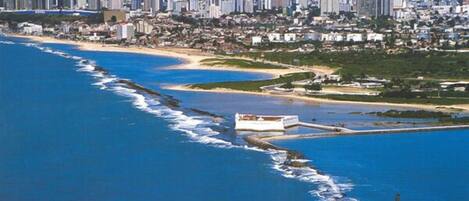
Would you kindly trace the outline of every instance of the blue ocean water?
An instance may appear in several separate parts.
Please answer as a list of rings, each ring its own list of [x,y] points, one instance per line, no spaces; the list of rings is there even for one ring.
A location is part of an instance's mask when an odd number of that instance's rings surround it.
[[[275,142],[279,145],[302,152],[309,158],[316,167],[332,175],[348,178],[354,185],[353,190],[346,194],[364,201],[387,200],[394,200],[395,195],[399,192],[401,200],[424,201],[449,201],[468,200],[469,196],[469,158],[467,154],[469,149],[469,130],[453,130],[449,131],[438,131],[422,134],[379,135],[345,137]]]
[[[1,61],[0,82],[0,141],[10,142],[8,146],[0,148],[0,196],[17,200],[300,200],[337,199],[345,193],[347,198],[356,198],[360,200],[393,200],[394,190],[379,186],[381,182],[401,186],[397,181],[381,181],[380,168],[387,163],[375,164],[374,158],[365,159],[367,168],[353,172],[341,167],[341,160],[336,160],[326,153],[318,160],[315,150],[308,149],[318,141],[302,141],[280,142],[285,146],[304,153],[322,173],[307,169],[294,170],[281,168],[282,153],[265,153],[248,149],[231,130],[233,113],[242,112],[277,114],[299,114],[303,120],[316,119],[319,123],[332,124],[345,121],[350,128],[375,128],[374,121],[397,121],[368,115],[350,114],[358,111],[363,113],[390,109],[386,107],[353,106],[333,104],[322,104],[278,98],[233,94],[196,93],[165,90],[160,87],[167,84],[195,83],[232,80],[265,79],[268,75],[234,72],[183,70],[166,70],[167,66],[180,64],[178,60],[155,56],[124,53],[81,51],[70,45],[56,44],[21,44],[27,42],[21,39],[7,38],[16,44],[0,44]],[[161,98],[138,92],[116,82],[116,79],[128,79],[145,87],[173,97],[180,101],[180,108],[170,108],[161,103]],[[227,120],[219,124],[191,112],[192,107],[222,116]],[[368,171],[377,171],[378,179],[369,184],[359,179],[366,178]],[[351,150],[337,146],[329,151],[338,155]],[[360,187],[370,185],[382,193],[375,194]],[[95,65],[106,69],[107,73],[92,72]],[[387,142],[392,145],[399,146],[403,137]],[[399,171],[388,171],[386,175],[399,176]],[[426,193],[425,189],[417,189],[411,193],[418,194]],[[409,179],[409,185],[416,185],[421,181]],[[330,166],[324,166],[322,159],[330,159]],[[363,138],[353,138],[360,143]],[[404,191],[398,191],[405,196]]]
[[[150,113],[144,112],[136,108],[128,97],[117,95],[114,91],[102,90],[92,84],[97,80],[85,72],[77,72],[76,60],[46,53],[38,49],[18,44],[0,44],[0,142],[0,200],[17,201],[53,201],[76,200],[101,201],[196,200],[311,200],[308,192],[312,187],[307,183],[283,177],[271,167],[272,162],[269,155],[261,152],[247,150],[240,148],[221,148],[195,142],[181,131],[173,129],[171,123]]]

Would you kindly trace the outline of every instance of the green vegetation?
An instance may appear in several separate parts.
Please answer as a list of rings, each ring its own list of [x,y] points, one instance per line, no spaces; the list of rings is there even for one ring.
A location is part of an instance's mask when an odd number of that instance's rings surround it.
[[[288,81],[288,82],[280,86],[281,88],[288,89],[293,89],[295,86],[290,82],[292,81]]]
[[[378,116],[386,117],[399,118],[414,118],[427,119],[429,118],[434,119],[438,119],[438,121],[433,124],[440,125],[454,125],[469,124],[469,116],[463,116],[461,117],[455,116],[449,113],[447,113],[436,111],[414,110],[401,111],[395,110],[389,110],[384,112],[379,112],[369,113],[371,114],[375,114]]]
[[[290,73],[292,74],[287,74],[278,78],[266,80],[250,81],[223,82],[210,83],[200,84],[195,84],[190,86],[193,88],[204,89],[206,90],[218,88],[223,88],[236,90],[247,91],[260,92],[261,88],[259,87],[290,82],[307,79],[311,79],[315,75],[312,73]]]
[[[202,63],[206,65],[215,66],[219,65],[222,66],[230,66],[240,68],[244,68],[265,69],[288,69],[285,67],[261,62],[245,60],[243,59],[230,59],[212,58],[208,58],[210,59],[205,59],[201,60]]]
[[[297,65],[323,65],[337,68],[339,73],[343,75],[350,75],[354,77],[359,77],[363,75],[388,78],[398,77],[405,78],[415,78],[422,75],[426,78],[457,78],[468,79],[469,75],[469,53],[428,52],[413,52],[409,51],[395,54],[388,54],[382,51],[369,51],[329,52],[322,52],[316,51],[310,53],[288,52],[245,53],[244,56],[248,56],[254,58],[261,58],[272,61],[276,61],[281,63]]]
[[[311,85],[306,85],[304,86],[305,90],[312,91],[318,91],[322,90],[322,85],[320,84],[309,84]]]
[[[451,114],[441,112],[437,111],[414,110],[401,111],[397,110],[396,110],[387,110],[389,111],[372,113],[373,114],[377,114],[375,115],[385,117],[402,118],[450,118]]]
[[[88,16],[87,17],[83,16],[62,15],[40,14],[28,14],[6,13],[0,13],[0,21],[5,21],[13,25],[18,23],[25,22],[29,22],[37,24],[46,25],[55,25],[59,24],[63,22],[71,22],[79,20],[85,21],[90,24],[103,23],[103,16],[101,12],[97,14]]]
[[[335,100],[345,101],[349,101],[372,102],[380,102],[395,103],[404,104],[402,103],[411,104],[427,104],[444,105],[465,104],[469,104],[469,99],[453,98],[412,98],[390,97],[375,96],[359,95],[308,95],[316,98],[323,98]]]
[[[454,125],[469,124],[469,116],[464,116],[466,117],[456,117],[446,118],[442,118],[439,120],[440,124],[449,125]]]

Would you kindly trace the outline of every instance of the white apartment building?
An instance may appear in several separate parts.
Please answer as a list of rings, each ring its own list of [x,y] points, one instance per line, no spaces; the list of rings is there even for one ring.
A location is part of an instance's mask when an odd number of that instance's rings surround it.
[[[135,32],[135,28],[133,24],[129,23],[124,23],[122,24],[118,24],[116,28],[116,36],[117,40],[124,40],[124,39],[128,40],[134,38]]]

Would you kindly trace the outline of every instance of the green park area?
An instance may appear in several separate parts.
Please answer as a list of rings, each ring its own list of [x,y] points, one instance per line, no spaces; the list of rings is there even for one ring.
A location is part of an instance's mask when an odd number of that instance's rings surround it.
[[[189,87],[200,89],[210,90],[211,89],[220,88],[236,90],[244,91],[259,92],[261,91],[261,87],[270,85],[281,84],[300,80],[311,79],[314,77],[314,73],[292,73],[281,76],[277,78],[264,80],[246,81],[224,82],[207,83],[201,84],[194,84]]]
[[[224,66],[240,68],[261,69],[287,69],[287,67],[282,67],[284,66],[277,65],[261,62],[247,60],[243,59],[219,58],[208,58],[210,59],[205,59],[201,60],[201,63],[205,65],[214,66]]]
[[[281,63],[301,66],[306,65],[311,66],[318,65],[331,67],[337,69],[337,73],[346,76],[358,77],[366,75],[382,78],[403,78],[401,79],[422,77],[430,79],[469,79],[469,53],[439,52],[413,52],[410,50],[405,50],[404,52],[389,54],[383,51],[356,51],[334,52],[323,52],[315,51],[310,53],[292,52],[266,52],[246,53],[241,55],[260,60],[267,60]]]

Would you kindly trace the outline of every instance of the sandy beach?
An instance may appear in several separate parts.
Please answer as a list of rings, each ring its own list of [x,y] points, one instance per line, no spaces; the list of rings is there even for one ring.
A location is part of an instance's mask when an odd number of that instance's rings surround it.
[[[302,96],[290,94],[275,94],[264,92],[255,92],[241,91],[223,88],[217,88],[209,90],[191,88],[186,85],[172,85],[168,86],[164,86],[165,89],[185,91],[203,92],[216,93],[227,93],[246,94],[264,96],[278,97],[290,99],[300,100],[316,104],[320,103],[341,104],[355,104],[375,106],[381,106],[398,107],[418,109],[433,110],[449,112],[454,112],[460,110],[460,111],[469,112],[469,104],[453,105],[433,105],[411,104],[400,104],[396,103],[376,102],[369,102],[349,101],[345,101],[326,99],[321,98],[309,97]]]
[[[264,73],[269,74],[273,77],[277,77],[284,74],[298,72],[305,72],[301,69],[261,69],[239,68],[223,66],[208,66],[201,63],[202,60],[210,58],[220,58],[215,55],[203,52],[197,49],[183,48],[171,48],[167,47],[161,48],[131,47],[127,47],[110,44],[104,44],[88,42],[65,40],[57,39],[52,37],[40,36],[18,35],[13,35],[17,37],[27,38],[42,43],[56,43],[76,45],[79,49],[87,51],[97,51],[120,52],[144,54],[177,58],[183,62],[182,64],[173,66],[166,67],[166,69],[181,69],[204,70],[237,71],[243,72]],[[459,110],[469,112],[469,104],[453,105],[433,105],[388,103],[384,102],[369,102],[347,101],[343,101],[292,95],[275,94],[259,92],[253,92],[239,91],[228,89],[221,89],[221,88],[210,90],[196,89],[190,88],[184,85],[177,85],[173,86],[165,86],[166,89],[187,91],[221,93],[232,93],[258,95],[280,97],[320,103],[351,104],[356,104],[382,106],[402,107],[444,111],[453,112]],[[315,66],[313,72],[320,74],[329,74],[333,73],[333,69],[323,66]]]
[[[111,44],[106,44],[89,42],[58,39],[46,36],[39,36],[21,35],[15,34],[14,37],[27,38],[40,43],[51,43],[68,44],[77,46],[80,50],[91,51],[123,52],[130,53],[146,54],[160,56],[170,57],[179,59],[183,64],[166,67],[166,69],[171,69],[211,70],[230,71],[247,72],[268,74],[273,77],[277,77],[284,74],[299,72],[303,72],[305,70],[297,69],[264,69],[244,68],[240,68],[225,66],[213,66],[203,65],[201,61],[205,59],[214,58],[219,58],[221,57],[212,54],[203,52],[197,49],[185,48],[157,47],[159,48],[135,47],[128,47]]]

